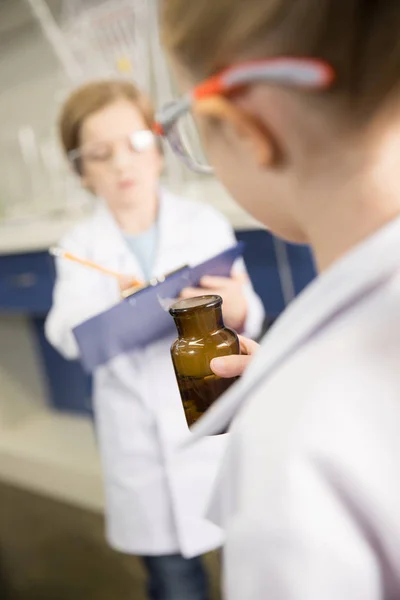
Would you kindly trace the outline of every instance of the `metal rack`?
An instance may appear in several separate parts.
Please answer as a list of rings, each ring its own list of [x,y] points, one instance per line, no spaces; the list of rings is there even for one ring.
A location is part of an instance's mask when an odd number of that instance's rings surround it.
[[[59,60],[68,82],[63,91],[64,97],[74,87],[87,81],[103,77],[126,77],[133,81],[151,97],[155,105],[159,106],[173,97],[173,84],[164,54],[160,45],[157,15],[157,2],[153,0],[63,0],[60,20],[56,20],[44,0],[26,0]],[[165,147],[165,165],[164,178],[174,187],[179,187],[187,175],[169,149]]]

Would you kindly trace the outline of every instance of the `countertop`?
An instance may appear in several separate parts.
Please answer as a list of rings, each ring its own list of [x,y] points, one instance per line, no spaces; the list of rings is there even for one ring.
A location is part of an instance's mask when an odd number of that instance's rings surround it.
[[[0,255],[19,254],[46,250],[51,246],[57,243],[62,236],[88,214],[79,213],[73,215],[67,213],[44,217],[20,219],[19,221],[6,221],[0,224]],[[208,203],[213,206],[226,216],[236,230],[253,229],[259,229],[263,227],[233,201],[219,183],[214,180],[190,183],[179,190],[180,195],[198,202]]]

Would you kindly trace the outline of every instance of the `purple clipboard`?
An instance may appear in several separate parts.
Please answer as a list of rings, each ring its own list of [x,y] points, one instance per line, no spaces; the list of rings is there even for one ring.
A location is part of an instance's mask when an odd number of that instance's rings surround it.
[[[80,352],[80,359],[83,367],[89,374],[97,367],[105,363],[119,355],[147,345],[167,335],[172,334],[175,328],[174,323],[168,311],[162,304],[167,304],[168,300],[176,298],[184,287],[191,286],[197,286],[203,276],[209,275],[226,277],[230,275],[233,264],[243,254],[244,242],[239,243],[216,256],[198,265],[191,267],[186,267],[170,275],[161,283],[143,289],[104,312],[82,323],[73,330]]]

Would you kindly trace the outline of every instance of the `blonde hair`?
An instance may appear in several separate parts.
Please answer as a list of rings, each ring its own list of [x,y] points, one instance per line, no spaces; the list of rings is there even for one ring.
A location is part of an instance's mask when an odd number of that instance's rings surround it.
[[[125,99],[131,102],[141,113],[147,127],[151,129],[154,122],[154,110],[149,98],[132,83],[124,80],[101,80],[88,83],[75,90],[66,101],[61,110],[58,125],[60,138],[63,150],[68,157],[68,153],[79,148],[82,126],[86,119],[94,113],[120,99]],[[75,165],[76,169],[80,170],[79,165]]]
[[[281,55],[318,57],[331,63],[337,74],[337,83],[329,98],[340,100],[346,110],[356,115],[372,112],[384,101],[398,91],[400,80],[400,0],[204,0],[200,1],[176,0],[162,0],[163,42],[175,60],[196,80],[202,79],[237,60]]]

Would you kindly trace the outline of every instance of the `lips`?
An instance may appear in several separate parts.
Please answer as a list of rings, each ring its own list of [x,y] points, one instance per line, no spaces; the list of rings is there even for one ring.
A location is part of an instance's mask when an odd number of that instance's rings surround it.
[[[125,180],[121,180],[118,185],[120,189],[124,190],[132,188],[135,184],[135,181],[132,179],[123,179]]]

